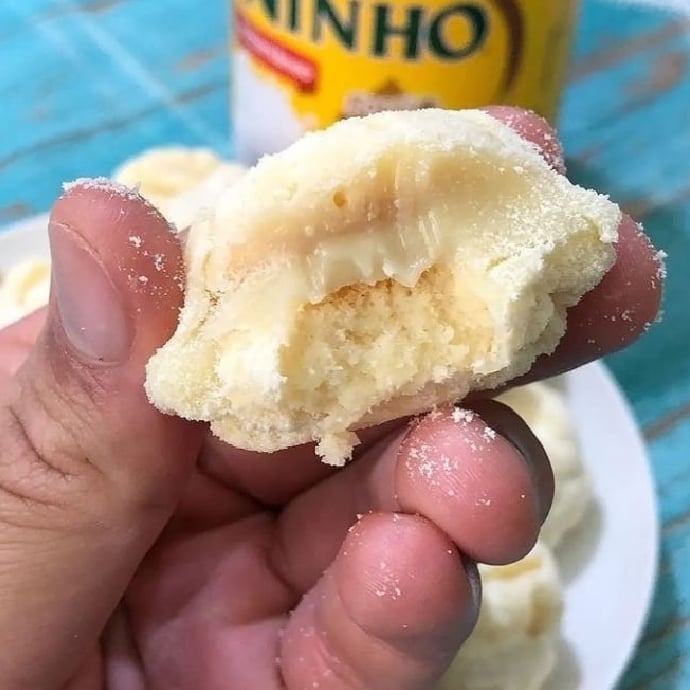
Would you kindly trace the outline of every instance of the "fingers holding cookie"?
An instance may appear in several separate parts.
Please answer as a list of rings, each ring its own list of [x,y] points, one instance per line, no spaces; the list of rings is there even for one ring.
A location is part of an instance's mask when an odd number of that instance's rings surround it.
[[[640,226],[629,216],[623,215],[618,231],[615,263],[596,287],[585,295],[580,302],[569,310],[567,330],[554,354],[539,357],[530,373],[519,381],[528,382],[557,375],[624,348],[636,341],[655,320],[659,310],[665,274],[663,253],[658,252]],[[557,133],[543,118],[532,112],[509,106],[486,107],[486,112],[513,129],[525,139],[536,145],[545,159],[558,172],[565,174],[566,170],[563,147]]]
[[[533,545],[550,506],[553,495],[553,477],[543,448],[522,420],[505,406],[494,402],[485,402],[476,410],[450,407],[428,415],[408,428],[388,436],[372,447],[358,460],[294,499],[277,518],[273,559],[281,573],[298,591],[304,591],[313,585],[336,555],[347,532],[358,519],[374,511],[424,516],[447,535],[459,551],[478,561],[497,564],[519,560]]]

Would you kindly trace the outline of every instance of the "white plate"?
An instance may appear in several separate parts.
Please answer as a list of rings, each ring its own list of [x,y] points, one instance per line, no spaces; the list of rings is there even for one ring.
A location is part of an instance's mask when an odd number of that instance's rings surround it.
[[[49,256],[49,248],[47,232],[48,215],[40,215],[28,218],[13,225],[0,228],[0,275],[6,271],[19,261],[27,258]]]
[[[557,675],[548,686],[548,690],[613,690],[632,656],[643,628],[652,599],[657,572],[659,544],[659,523],[653,475],[644,443],[631,410],[616,382],[601,363],[595,363],[578,369],[567,376],[569,405],[580,437],[585,464],[595,487],[596,501],[583,528],[564,543],[558,554],[567,583],[565,616],[563,625],[564,655]]]
[[[656,576],[659,536],[659,528],[653,478],[645,447],[630,409],[616,384],[603,365],[597,363],[579,369],[567,376],[569,402],[582,442],[585,462],[595,485],[598,507],[590,512],[588,524],[568,541],[559,554],[567,580],[563,654],[557,675],[549,683],[548,690],[610,690],[614,688],[634,651],[650,605]],[[48,253],[45,215],[22,222],[0,234],[0,273],[21,259]]]

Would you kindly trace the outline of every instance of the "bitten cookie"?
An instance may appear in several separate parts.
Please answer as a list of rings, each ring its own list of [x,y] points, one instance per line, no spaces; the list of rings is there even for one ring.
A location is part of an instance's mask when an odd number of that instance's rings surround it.
[[[347,120],[305,137],[283,152],[263,159],[221,196],[212,213],[193,225],[186,250],[186,299],[176,334],[148,363],[147,390],[151,401],[162,411],[209,422],[218,437],[240,448],[268,452],[314,440],[324,461],[340,465],[350,456],[358,429],[465,397],[470,390],[497,386],[528,370],[537,356],[553,350],[564,333],[566,310],[595,286],[613,263],[620,209],[604,197],[575,185],[549,167],[536,148],[485,112],[432,110],[387,112]]]

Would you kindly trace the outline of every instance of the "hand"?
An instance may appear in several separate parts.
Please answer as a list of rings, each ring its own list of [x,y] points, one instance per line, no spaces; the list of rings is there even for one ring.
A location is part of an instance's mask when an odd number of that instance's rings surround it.
[[[50,230],[54,282],[49,308],[0,333],[0,673],[3,690],[303,690],[424,690],[431,688],[475,623],[480,592],[474,562],[507,563],[522,557],[532,546],[552,500],[553,480],[543,449],[519,418],[498,402],[473,402],[475,414],[456,424],[450,410],[427,416],[412,426],[395,422],[367,431],[354,461],[339,472],[318,463],[311,448],[294,448],[268,457],[234,450],[209,437],[204,426],[162,416],[147,403],[143,390],[144,366],[151,354],[172,334],[182,300],[180,247],[162,217],[134,194],[93,184],[75,187],[55,204]],[[559,372],[631,343],[656,314],[660,294],[659,268],[651,246],[629,218],[623,221],[616,266],[570,315],[568,332],[556,354],[542,359],[530,374],[530,380]],[[541,120],[510,109],[493,112],[540,145],[556,166],[563,163]]]

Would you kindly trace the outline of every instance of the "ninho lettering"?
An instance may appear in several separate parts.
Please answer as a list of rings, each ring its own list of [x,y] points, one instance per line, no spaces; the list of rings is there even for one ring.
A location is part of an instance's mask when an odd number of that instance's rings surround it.
[[[490,20],[485,8],[477,2],[461,2],[435,8],[412,4],[405,6],[381,2],[365,4],[359,0],[350,0],[337,6],[333,0],[243,0],[239,3],[247,7],[258,7],[275,27],[318,43],[330,35],[349,52],[364,52],[376,57],[399,57],[412,60],[429,53],[442,60],[455,61],[467,58],[483,47],[490,29]],[[462,40],[455,39],[459,33],[463,36]],[[458,33],[457,28],[462,25],[464,30]],[[369,20],[364,22],[366,11]]]

